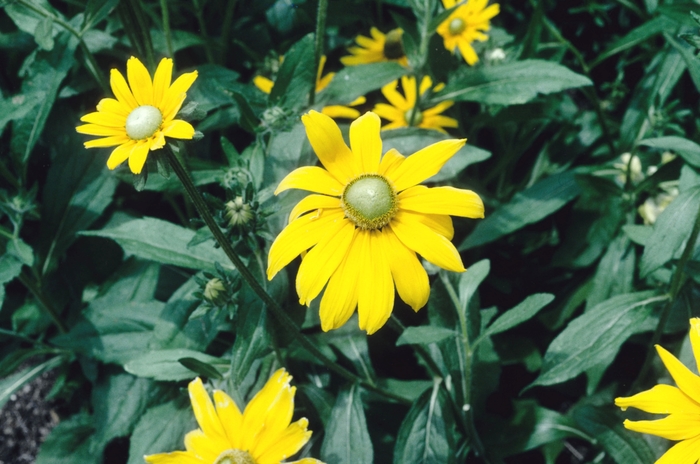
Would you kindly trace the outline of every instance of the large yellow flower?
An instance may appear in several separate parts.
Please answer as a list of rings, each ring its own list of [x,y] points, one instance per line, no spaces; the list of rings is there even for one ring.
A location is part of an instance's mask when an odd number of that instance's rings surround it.
[[[635,421],[625,420],[623,425],[629,430],[658,436],[671,440],[681,441],[668,450],[662,457],[657,460],[655,464],[695,464],[700,457],[700,378],[684,365],[675,357],[661,346],[655,345],[659,356],[678,387],[662,384],[656,385],[651,389],[626,398],[615,398],[615,404],[625,410],[630,406],[654,414],[670,414],[664,418],[656,420]],[[700,369],[700,318],[691,318],[690,339],[696,363]]]
[[[294,397],[296,388],[290,386],[291,376],[283,369],[278,369],[241,413],[234,401],[223,391],[215,390],[212,401],[199,378],[191,382],[188,388],[193,411],[200,428],[189,432],[185,437],[186,450],[145,456],[146,462],[153,464],[278,464],[299,451],[303,445],[307,443],[312,433],[307,429],[308,421],[304,418],[290,424],[294,408]],[[324,464],[315,459],[307,458],[292,462],[298,464]]]
[[[171,84],[173,61],[164,57],[156,69],[153,82],[147,69],[137,58],[131,57],[127,62],[128,85],[122,74],[116,69],[111,70],[110,83],[116,99],[108,98],[102,99],[97,106],[97,112],[90,113],[82,117],[81,121],[88,123],[77,127],[77,132],[102,137],[85,143],[85,148],[116,146],[106,163],[110,170],[127,160],[131,171],[136,174],[140,173],[145,163],[149,151],[162,148],[165,143],[165,136],[181,139],[193,139],[195,130],[188,122],[174,119],[185,99],[187,91],[197,77],[196,71],[182,75]]]
[[[357,109],[342,105],[330,105],[322,108],[321,112],[333,118],[345,118],[354,119],[360,116],[360,112]],[[317,72],[315,91],[317,94],[324,90],[330,83],[336,74],[332,72],[322,76],[323,71],[326,61],[326,57],[324,54],[321,58]],[[253,79],[253,83],[258,89],[267,94],[270,94],[274,85],[274,81],[266,77],[258,75]],[[360,96],[348,105],[353,106],[363,105],[366,101],[364,96]]]
[[[341,62],[346,66],[350,66],[388,61],[395,61],[406,67],[408,63],[403,46],[402,39],[403,30],[399,28],[393,30],[385,35],[373,26],[370,31],[371,37],[367,37],[362,35],[358,35],[355,40],[358,46],[351,47],[347,50],[352,54],[341,58]]]
[[[401,127],[408,127],[413,113],[413,126],[437,130],[444,133],[446,127],[453,128],[458,127],[458,122],[454,119],[440,114],[453,105],[454,101],[444,101],[433,107],[422,111],[416,107],[417,100],[416,83],[415,77],[403,76],[401,82],[405,97],[398,92],[398,80],[383,86],[381,90],[384,96],[392,104],[378,103],[372,110],[381,117],[391,122],[384,126],[384,130],[393,129]],[[432,79],[428,76],[423,76],[419,91],[422,97],[432,86]],[[438,84],[432,91],[440,91],[445,84]]]
[[[500,7],[497,3],[487,7],[488,0],[467,0],[453,11],[448,18],[438,26],[437,31],[443,38],[445,48],[453,53],[458,47],[463,58],[470,66],[478,62],[478,57],[471,44],[474,40],[485,41],[488,37],[484,32],[490,30],[490,19],[499,13]],[[459,0],[442,0],[444,7],[448,10],[458,4]]]
[[[320,306],[322,329],[326,331],[341,327],[358,308],[360,328],[371,334],[384,325],[393,308],[395,286],[400,297],[416,311],[426,304],[430,292],[427,274],[415,253],[441,268],[457,272],[465,270],[458,251],[450,241],[453,235],[452,215],[475,218],[483,217],[483,203],[475,192],[448,187],[429,188],[418,184],[431,177],[465,144],[465,140],[444,140],[429,146],[408,157],[401,156],[394,148],[382,155],[379,117],[370,111],[352,123],[349,130],[350,148],[345,144],[339,128],[332,119],[314,110],[301,117],[310,143],[324,167],[309,166],[296,169],[282,180],[275,193],[294,188],[315,192],[299,202],[292,210],[289,224],[279,235],[270,248],[267,275],[270,280],[297,256],[306,252],[296,277],[296,288],[301,304],[308,304],[326,287]]]

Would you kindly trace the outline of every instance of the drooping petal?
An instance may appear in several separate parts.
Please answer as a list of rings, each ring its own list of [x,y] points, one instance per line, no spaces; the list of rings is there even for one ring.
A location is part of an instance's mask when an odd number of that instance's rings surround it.
[[[194,137],[195,131],[192,125],[186,121],[180,120],[172,120],[163,124],[162,132],[164,136],[180,139],[191,139]]]
[[[172,76],[173,64],[173,60],[169,58],[163,58],[159,64],[154,75],[153,82],[153,105],[159,108],[167,90],[170,86]]]
[[[673,386],[663,384],[659,384],[649,390],[641,392],[630,397],[623,397],[615,398],[615,405],[625,410],[629,407],[633,407],[649,413],[658,414],[674,414],[695,411],[700,415],[700,405],[694,401],[679,389]]]
[[[695,360],[700,372],[700,318],[691,318],[689,322],[691,327],[690,329],[689,336]]]
[[[320,195],[312,194],[302,199],[292,210],[289,216],[289,221],[290,223],[306,212],[319,209],[322,210],[340,208],[340,201],[337,197],[333,197],[325,195]]]
[[[114,169],[119,165],[128,159],[132,150],[137,142],[133,141],[130,141],[117,147],[111,152],[110,156],[107,161],[107,165],[110,170]]]
[[[317,215],[309,215],[303,216],[290,223],[276,238],[269,251],[267,275],[270,280],[285,266],[300,254],[317,244],[327,233],[328,228],[335,222],[339,222],[344,220],[342,211],[324,211]]]
[[[340,196],[343,192],[344,187],[336,178],[332,176],[325,169],[315,166],[305,166],[296,169],[287,175],[280,183],[274,193],[276,195],[286,190],[294,188],[332,196]]]
[[[700,378],[692,372],[675,357],[661,346],[656,345],[656,349],[664,364],[679,388],[696,402],[700,403]]]
[[[368,236],[367,242],[369,246],[364,247],[364,252],[360,259],[362,272],[360,273],[358,293],[358,305],[359,327],[370,335],[383,326],[390,316],[394,305],[394,285],[389,265],[384,248],[382,244],[381,231],[359,231],[360,235],[364,234]]]
[[[700,437],[695,437],[676,444],[672,447],[659,459],[654,464],[696,464],[699,456],[700,456]]]
[[[339,267],[331,277],[328,283],[321,301],[319,314],[322,330],[327,331],[341,327],[352,315],[357,305],[358,297],[357,286],[353,283],[357,282],[362,271],[360,259],[366,245],[366,234],[360,235],[357,229],[355,233],[353,240],[346,254]]]
[[[240,445],[240,436],[245,432],[242,428],[242,422],[243,416],[240,410],[231,397],[224,392],[219,390],[214,390],[213,395],[216,412],[220,420],[231,447],[236,448]]]
[[[127,75],[130,88],[136,100],[139,105],[153,105],[153,85],[150,74],[142,62],[135,57],[132,56],[127,62]]]
[[[700,436],[700,419],[696,413],[692,414],[686,414],[680,413],[670,415],[661,419],[654,420],[636,421],[625,420],[623,424],[627,429],[638,432],[659,436],[671,440],[683,440],[695,437]]]
[[[134,174],[139,174],[142,170],[147,158],[149,152],[150,146],[148,141],[138,141],[134,146],[129,155],[128,162],[130,169]]]
[[[201,429],[206,436],[225,440],[226,436],[225,432],[215,408],[209,395],[203,385],[202,380],[198,377],[189,383],[188,388],[189,395],[194,415]]]
[[[196,457],[190,453],[182,451],[176,451],[176,452],[156,454],[144,456],[145,461],[150,464],[203,464],[206,462]]]
[[[421,185],[408,188],[399,194],[400,208],[422,213],[437,214],[475,218],[484,218],[484,207],[483,202],[479,196],[473,191],[454,188],[449,186],[429,188]]]
[[[256,464],[277,464],[295,454],[307,443],[313,433],[308,430],[308,420],[303,418],[291,424],[280,435],[272,436],[270,441],[260,443],[259,448],[262,452],[258,455],[252,456],[256,459]]]
[[[401,191],[407,188],[418,184],[438,173],[444,164],[460,149],[465,145],[467,139],[448,139],[433,144],[420,150],[407,158],[391,175],[386,175],[392,180],[397,191]]]
[[[404,245],[416,252],[428,261],[447,270],[457,272],[461,272],[465,271],[460,255],[452,243],[445,237],[437,233],[427,226],[411,217],[400,210],[392,220],[389,225]]]
[[[398,293],[402,300],[408,304],[416,312],[427,303],[430,291],[429,282],[427,274],[414,252],[406,247],[396,236],[392,229],[387,227],[382,231],[381,238],[383,242],[382,248],[386,250],[388,260],[394,282]]]
[[[338,182],[344,185],[353,178],[360,173],[358,165],[352,153],[345,143],[339,128],[331,118],[313,110],[302,116],[302,122],[305,126],[308,139],[316,154],[323,165]]]
[[[110,73],[110,84],[113,92],[118,101],[130,111],[136,108],[138,104],[127,84],[122,74],[116,69],[112,69]]]
[[[350,140],[352,152],[355,158],[359,160],[360,168],[363,173],[376,173],[379,167],[382,150],[382,141],[380,137],[380,132],[381,122],[379,116],[371,112],[368,112],[350,124]]]

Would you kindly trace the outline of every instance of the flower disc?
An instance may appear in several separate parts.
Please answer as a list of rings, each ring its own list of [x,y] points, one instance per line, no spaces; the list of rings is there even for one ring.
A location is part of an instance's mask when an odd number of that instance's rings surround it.
[[[388,223],[396,212],[396,193],[390,184],[382,175],[368,174],[359,177],[347,185],[342,197],[342,203],[345,214],[355,225],[363,229],[379,229]]]
[[[142,140],[147,139],[153,135],[160,127],[163,122],[162,112],[157,108],[149,105],[144,105],[136,108],[130,113],[126,120],[126,133],[132,140]]]
[[[455,35],[457,35],[461,33],[465,30],[466,26],[466,24],[464,20],[460,18],[454,18],[449,24],[449,30],[450,34]]]

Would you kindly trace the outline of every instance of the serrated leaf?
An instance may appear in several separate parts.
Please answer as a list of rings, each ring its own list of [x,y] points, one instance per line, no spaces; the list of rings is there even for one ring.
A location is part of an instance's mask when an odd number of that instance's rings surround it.
[[[545,306],[554,300],[554,295],[546,293],[532,294],[519,304],[506,312],[492,323],[486,330],[483,335],[484,337],[494,335],[510,329],[530,319]]]
[[[326,88],[317,97],[319,104],[348,104],[356,99],[397,79],[406,74],[407,69],[396,63],[388,62],[344,67],[341,71],[337,72]]]
[[[360,396],[360,389],[356,384],[341,390],[332,411],[330,421],[326,431],[321,450],[321,459],[325,462],[331,462],[335,464],[372,464],[374,453],[365,418],[365,414]]]
[[[130,440],[128,464],[143,464],[145,455],[167,452],[182,448],[185,434],[198,428],[191,407],[182,405],[175,401],[171,401],[149,409],[140,419],[133,431]]]
[[[435,343],[449,338],[458,336],[458,333],[450,329],[432,326],[421,326],[419,327],[407,327],[400,336],[396,343],[397,346],[412,344],[426,344]]]
[[[196,373],[182,365],[179,360],[183,358],[193,358],[202,362],[211,364],[218,368],[225,369],[228,363],[217,358],[197,351],[184,349],[171,349],[167,350],[161,350],[151,351],[126,363],[123,369],[132,374],[141,377],[145,377],[163,381],[177,381],[194,378]]]
[[[578,74],[559,64],[542,60],[525,60],[505,64],[478,68],[462,67],[451,76],[445,89],[438,93],[435,98],[441,100],[464,101],[472,101],[490,104],[505,105],[524,104],[534,99],[540,94],[549,94],[558,92],[568,89],[593,85],[591,80],[583,75]]]
[[[671,150],[678,154],[688,163],[696,167],[700,167],[700,145],[688,139],[676,136],[667,136],[665,137],[661,137],[642,140],[637,144],[640,145],[647,146],[664,150]]]

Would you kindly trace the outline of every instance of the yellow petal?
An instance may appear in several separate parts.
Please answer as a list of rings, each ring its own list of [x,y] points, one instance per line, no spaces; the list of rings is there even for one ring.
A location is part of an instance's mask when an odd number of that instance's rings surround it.
[[[132,56],[127,62],[127,75],[130,88],[136,100],[139,105],[153,105],[153,84],[151,80],[150,74],[144,65],[137,58]]]
[[[453,106],[454,102],[449,100],[446,100],[429,109],[427,109],[422,112],[424,117],[433,116],[443,112]],[[447,118],[450,119],[452,118]]]
[[[340,202],[338,198],[325,195],[320,195],[312,194],[301,200],[292,210],[289,216],[289,222],[291,222],[307,212],[319,209],[324,210],[340,208]]]
[[[484,218],[484,206],[480,197],[472,191],[449,187],[439,187],[429,188],[419,185],[407,189],[398,195],[400,208],[422,213],[458,216],[473,218]]]
[[[109,112],[94,112],[85,115],[80,118],[81,121],[88,123],[96,124],[104,126],[113,127],[117,127],[121,128],[123,134],[125,132],[125,128],[126,118],[118,114],[113,113]]]
[[[192,139],[194,135],[195,131],[192,125],[186,121],[180,120],[172,120],[163,124],[162,132],[164,136],[180,139]]]
[[[138,104],[127,84],[122,74],[116,69],[112,69],[110,73],[110,84],[113,92],[118,101],[130,111],[136,108]]]
[[[381,160],[379,170],[379,174],[380,174],[390,179],[394,176],[396,171],[406,158],[402,155],[395,149],[392,148],[384,154]]]
[[[198,377],[189,383],[188,387],[189,395],[194,415],[201,429],[205,435],[214,438],[225,440],[226,436],[225,432],[212,401],[203,385],[202,380]]]
[[[340,196],[342,194],[344,187],[336,178],[332,176],[325,169],[315,166],[305,166],[294,170],[285,177],[280,183],[274,193],[276,195],[285,190],[294,188],[323,194]]]
[[[360,112],[356,109],[341,105],[330,105],[322,108],[321,113],[327,116],[335,119],[340,118],[355,119],[360,116]]]
[[[437,233],[427,226],[401,211],[399,211],[389,225],[404,245],[416,252],[428,261],[438,266],[451,271],[457,272],[461,272],[465,271],[460,255],[452,243],[445,237]]]
[[[405,98],[407,109],[413,109],[415,106],[417,100],[416,95],[417,95],[416,80],[414,77],[406,76],[402,76],[401,79],[403,91]]]
[[[131,152],[137,142],[133,141],[130,141],[119,146],[112,151],[107,161],[107,165],[110,170],[115,169],[119,165],[128,159]]]
[[[270,94],[272,89],[275,83],[270,79],[266,77],[258,75],[253,78],[253,84],[260,90],[264,93]]]
[[[285,461],[285,464],[325,464],[321,461],[313,458],[305,458],[295,461]]]
[[[454,237],[454,226],[451,217],[447,215],[435,215],[431,214],[417,213],[410,211],[403,211],[403,214],[427,226],[435,232],[450,240]]]
[[[358,295],[356,283],[362,271],[360,259],[367,236],[356,231],[352,242],[348,249],[346,256],[330,279],[321,301],[319,314],[322,330],[327,331],[339,328],[352,316],[357,305]]]
[[[305,126],[308,139],[316,154],[323,165],[331,175],[344,185],[360,172],[353,154],[345,143],[339,128],[331,118],[313,110],[302,116],[302,122]]]
[[[240,436],[245,433],[242,427],[242,422],[243,416],[236,404],[225,392],[216,389],[213,393],[214,403],[216,408],[216,412],[220,420],[231,447],[236,448],[240,445]]]
[[[672,414],[664,418],[656,420],[636,421],[625,420],[623,424],[627,429],[638,432],[659,436],[671,440],[683,440],[695,437],[700,435],[700,418],[697,413],[691,414]]]
[[[656,349],[664,364],[678,386],[682,391],[696,402],[700,403],[700,378],[692,372],[675,357],[661,346],[656,345]]]
[[[398,79],[385,85],[380,89],[385,98],[395,107],[400,110],[404,112],[408,111],[413,108],[413,105],[408,102],[397,90],[398,84]]]
[[[428,76],[424,76],[421,82],[419,92],[420,90],[420,95],[421,95],[425,94],[427,90],[429,90],[432,86],[432,79]]]
[[[478,56],[473,48],[469,42],[464,40],[457,41],[457,45],[463,58],[467,63],[467,64],[472,65],[476,64],[479,60]]]
[[[396,189],[400,191],[418,184],[438,173],[444,164],[460,149],[465,145],[467,139],[448,139],[433,144],[420,150],[407,158],[389,177],[393,182]]]
[[[679,389],[673,386],[663,384],[659,384],[649,390],[641,392],[630,397],[623,397],[615,398],[615,405],[625,410],[629,407],[633,407],[649,413],[658,414],[672,414],[696,411],[700,415],[700,405],[694,401]]]
[[[156,454],[144,456],[145,461],[150,464],[203,464],[206,462],[200,459],[199,459],[188,452],[176,451],[176,452]]]
[[[165,120],[172,119],[177,113],[183,102],[187,92],[198,76],[197,70],[192,72],[186,73],[177,78],[167,90],[160,104],[158,107],[161,111]]]
[[[268,259],[267,275],[270,280],[285,266],[301,253],[316,245],[327,234],[328,228],[334,223],[344,221],[344,215],[341,210],[330,212],[324,211],[317,215],[305,215],[290,223],[277,237],[270,248]]]
[[[444,133],[446,133],[443,129],[443,127],[454,128],[458,127],[458,121],[452,118],[444,116],[426,116],[424,113],[424,118],[422,122],[419,126],[423,128],[439,130]]]
[[[416,312],[427,303],[430,291],[429,282],[427,274],[414,252],[406,247],[396,236],[392,229],[387,227],[382,231],[383,247],[386,251],[393,279],[398,293],[402,300],[408,304]]]
[[[150,151],[156,150],[162,148],[165,144],[165,139],[163,131],[158,131],[148,140],[149,146]]]
[[[672,447],[660,458],[654,464],[696,464],[700,455],[700,437],[696,437],[676,444]]]
[[[110,147],[127,143],[133,141],[125,135],[120,135],[118,136],[113,136],[101,138],[85,142],[84,143],[85,148],[106,147]]]
[[[223,451],[228,449],[232,446],[225,437],[206,435],[201,429],[196,429],[186,434],[184,440],[187,451],[198,458],[207,463],[214,462],[218,455]]]
[[[373,107],[372,112],[385,119],[393,122],[397,122],[401,123],[401,126],[406,126],[408,125],[405,119],[405,112],[396,108],[393,106],[381,103],[378,103]]]
[[[83,134],[98,136],[125,136],[126,134],[124,128],[109,127],[96,124],[84,124],[76,127],[76,132]]]
[[[257,393],[246,407],[243,416],[242,428],[245,432],[243,438],[242,449],[251,451],[251,454],[258,455],[263,451],[261,444],[265,444],[269,446],[270,440],[286,429],[291,422],[294,406],[294,396],[296,388],[290,386],[291,376],[283,369],[279,369],[271,377],[262,389]]]
[[[139,174],[142,170],[147,158],[150,146],[149,141],[140,141],[135,145],[131,151],[128,159],[128,163],[131,171],[135,174]]]
[[[162,112],[164,123],[174,119],[180,109],[186,98],[186,93],[183,92],[176,96],[171,97],[173,98],[164,97],[162,106],[165,106],[165,111],[161,110]]]
[[[99,101],[97,106],[97,110],[102,113],[112,113],[119,116],[123,117],[125,122],[132,109],[132,108],[126,105],[115,99],[109,98],[105,98]]]
[[[170,86],[172,76],[173,62],[171,58],[163,58],[160,62],[156,70],[153,80],[153,105],[159,108],[167,90]]]
[[[691,327],[689,333],[691,344],[698,369],[700,372],[700,318],[691,318],[689,322]]]
[[[383,326],[390,316],[393,309],[395,292],[394,285],[381,231],[362,231],[358,233],[368,235],[368,244],[360,258],[363,271],[359,274],[358,305],[359,327],[370,335]]]
[[[303,259],[298,271],[296,281],[296,288],[300,303],[308,305],[321,291],[344,258],[355,233],[355,227],[349,220],[345,219],[329,225],[326,236],[317,244],[313,247]]]
[[[307,443],[313,433],[307,430],[308,421],[305,417],[288,426],[284,431],[277,435],[271,436],[272,440],[267,442],[260,442],[258,449],[261,451],[253,456],[255,460],[256,464],[277,464],[289,457],[295,454]]]
[[[359,162],[362,173],[376,173],[379,167],[382,150],[382,141],[380,137],[380,132],[381,122],[379,116],[371,112],[368,112],[350,124],[350,140],[352,152],[355,157]]]

